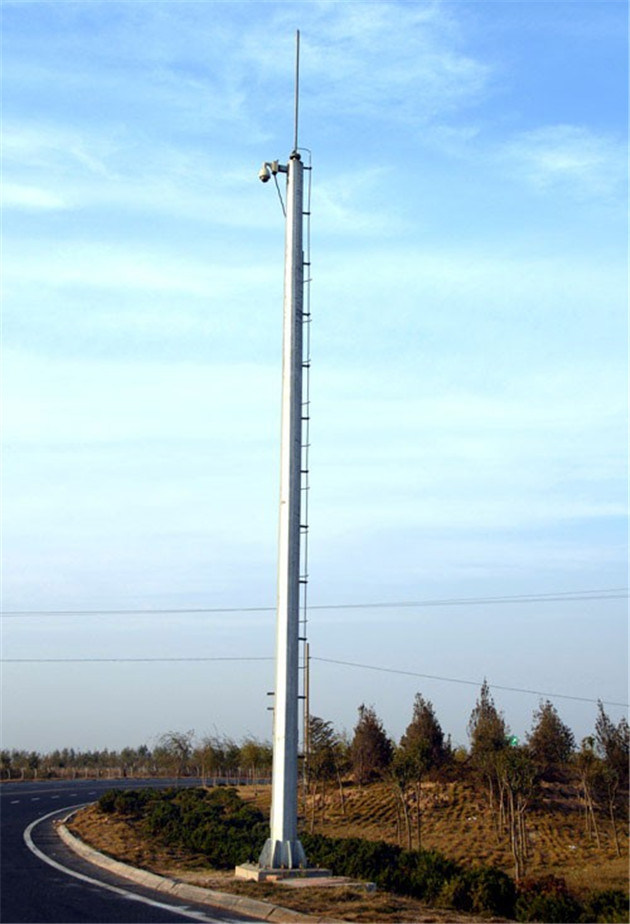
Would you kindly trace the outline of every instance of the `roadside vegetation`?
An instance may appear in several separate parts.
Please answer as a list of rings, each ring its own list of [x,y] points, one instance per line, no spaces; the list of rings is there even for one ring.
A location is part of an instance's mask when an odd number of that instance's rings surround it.
[[[399,742],[391,740],[373,707],[361,704],[352,736],[338,733],[330,721],[311,715],[308,760],[302,765],[300,796],[300,834],[311,862],[333,867],[336,873],[371,879],[385,889],[465,911],[493,913],[522,920],[570,921],[587,920],[627,921],[629,725],[624,718],[615,725],[600,702],[593,732],[578,744],[550,701],[539,702],[524,742],[516,741],[484,681],[468,724],[469,748],[453,748],[430,702],[419,693],[413,702],[409,722]],[[249,738],[239,744],[219,735],[196,740],[193,731],[165,733],[154,747],[87,753],[62,751],[49,755],[2,752],[3,778],[128,777],[199,778],[206,787],[214,787],[212,799],[204,789],[158,796],[150,793],[109,795],[102,810],[130,820],[150,839],[168,839],[217,868],[227,868],[256,857],[267,834],[271,745]],[[241,802],[229,786],[255,783],[241,789]]]
[[[453,860],[437,850],[408,850],[390,842],[357,837],[343,838],[304,833],[301,837],[311,864],[333,869],[336,874],[375,882],[380,891],[417,899],[436,907],[521,921],[564,922],[620,922],[628,920],[628,899],[622,890],[591,891],[582,898],[572,894],[563,879],[553,875],[517,880],[491,865],[469,865]],[[103,816],[119,818],[150,842],[176,851],[180,862],[230,871],[239,863],[257,858],[268,835],[267,816],[250,801],[245,801],[234,788],[218,787],[211,789],[197,788],[158,790],[110,790],[97,803]]]

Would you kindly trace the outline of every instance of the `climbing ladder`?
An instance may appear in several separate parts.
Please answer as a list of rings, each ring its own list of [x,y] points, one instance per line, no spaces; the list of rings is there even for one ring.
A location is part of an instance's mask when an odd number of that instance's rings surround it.
[[[304,169],[306,174],[305,207],[303,213],[303,262],[304,270],[303,311],[302,315],[303,335],[301,439],[300,563],[300,615],[299,628],[300,646],[301,698],[303,705],[302,751],[305,770],[309,750],[308,729],[309,699],[309,650],[307,637],[308,621],[308,594],[309,508],[310,474],[309,464],[310,448],[310,418],[311,414],[310,381],[311,351],[311,201],[312,174],[311,151],[301,148],[300,152],[306,154]]]

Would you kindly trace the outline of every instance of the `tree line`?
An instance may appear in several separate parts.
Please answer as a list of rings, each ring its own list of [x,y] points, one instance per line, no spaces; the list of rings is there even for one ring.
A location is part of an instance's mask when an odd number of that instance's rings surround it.
[[[0,763],[3,779],[73,779],[87,777],[108,779],[142,777],[197,777],[210,784],[219,779],[228,782],[270,778],[272,759],[272,745],[249,736],[239,743],[228,737],[219,735],[205,736],[197,741],[194,730],[182,731],[170,731],[160,736],[153,748],[145,744],[138,747],[126,747],[119,750],[78,750],[67,748],[46,753],[22,750],[1,750]]]

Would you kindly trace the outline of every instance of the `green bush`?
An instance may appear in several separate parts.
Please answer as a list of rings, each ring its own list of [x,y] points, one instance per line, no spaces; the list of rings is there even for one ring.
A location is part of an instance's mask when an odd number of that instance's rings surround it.
[[[115,812],[115,800],[117,793],[114,789],[106,791],[99,799],[98,802],[99,807],[104,813],[111,814]]]
[[[486,867],[468,870],[434,850],[404,851],[399,847],[383,841],[372,842],[357,838],[331,838],[320,835],[303,835],[302,842],[311,863],[334,870],[335,874],[374,881],[380,889],[422,899],[428,902],[438,901],[443,905],[476,912],[490,912],[508,917],[513,914],[516,892],[513,881],[501,871]]]
[[[593,893],[586,902],[580,921],[585,922],[596,922],[596,924],[627,924],[630,917],[630,909],[628,896],[620,890],[606,890]]]
[[[446,880],[437,898],[437,905],[448,907],[453,907],[462,911],[477,913],[491,912],[493,914],[506,917],[514,917],[516,893],[515,883],[508,875],[493,867],[478,867],[471,869],[463,870],[452,877]]]
[[[467,872],[466,876],[470,885],[473,912],[489,911],[499,916],[514,917],[516,897],[516,889],[513,879],[499,869],[488,867],[480,867]]]
[[[174,845],[179,843],[182,817],[179,807],[174,801],[157,800],[145,814],[142,825],[145,833],[156,838],[166,845]]]
[[[403,874],[407,879],[405,894],[431,902],[437,899],[446,883],[460,874],[462,868],[456,863],[434,850],[406,851],[401,865]],[[404,879],[401,885],[405,887]]]
[[[373,881],[381,888],[390,888],[384,883],[391,875],[392,870],[397,869],[403,852],[401,848],[383,841],[369,841],[359,838],[332,838],[319,835],[303,834],[301,840],[310,863],[317,866],[334,869],[336,875],[361,878]]]
[[[136,790],[118,790],[112,789],[103,794],[97,802],[102,811],[109,813],[115,813],[123,815],[139,817],[142,815],[146,805],[156,798],[157,794],[155,790],[148,789]]]
[[[464,873],[461,873],[448,880],[444,883],[436,900],[436,904],[440,907],[455,908],[461,911],[472,912],[472,898],[470,892],[470,886]]]
[[[233,788],[214,789],[210,791],[199,788],[155,792],[153,798],[145,800],[142,816],[142,828],[146,834],[168,846],[183,848],[204,856],[209,865],[219,869],[227,869],[259,855],[267,835],[267,824],[261,812],[243,802]],[[118,804],[114,799],[114,810],[124,814],[125,803]]]
[[[551,875],[538,879],[528,879],[520,883],[516,903],[516,917],[518,921],[529,922],[544,922],[544,924],[574,924],[580,920],[584,909],[573,895],[569,892],[565,880]]]

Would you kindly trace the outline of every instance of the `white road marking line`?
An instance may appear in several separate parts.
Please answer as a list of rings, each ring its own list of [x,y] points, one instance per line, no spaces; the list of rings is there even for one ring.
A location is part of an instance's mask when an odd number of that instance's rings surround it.
[[[40,797],[33,797],[32,796],[31,801],[40,801]]]
[[[33,821],[24,831],[23,836],[26,845],[31,852],[44,862],[61,872],[87,883],[117,894],[129,900],[136,901],[200,922],[207,924],[216,924],[216,919],[208,916],[201,912],[194,911],[181,907],[153,900],[118,887],[111,885],[65,867],[42,852],[34,843],[32,837],[32,832],[38,824],[59,813],[58,809]],[[67,807],[68,812],[75,810],[87,804],[82,802],[81,804]]]
[[[16,800],[12,800],[10,804],[19,804],[20,800],[18,799]]]

